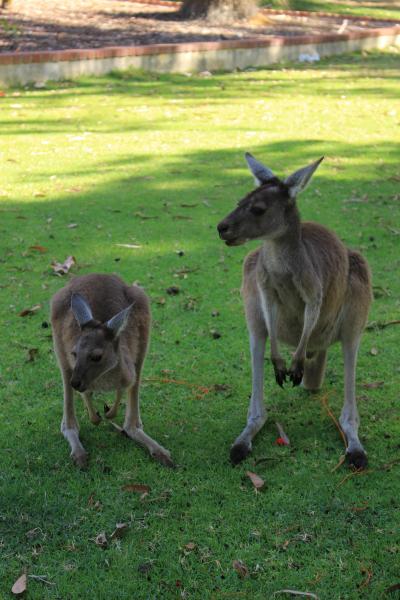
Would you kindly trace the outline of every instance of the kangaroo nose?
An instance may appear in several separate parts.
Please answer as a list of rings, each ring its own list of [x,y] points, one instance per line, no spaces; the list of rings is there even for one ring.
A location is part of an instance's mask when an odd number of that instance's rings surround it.
[[[229,225],[225,224],[227,223],[223,221],[217,225],[217,229],[220,235],[227,232],[229,229]]]

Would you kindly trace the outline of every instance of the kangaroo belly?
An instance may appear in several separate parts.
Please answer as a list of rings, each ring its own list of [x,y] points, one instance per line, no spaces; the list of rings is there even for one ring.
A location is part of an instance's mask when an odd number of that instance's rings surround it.
[[[298,346],[304,326],[304,303],[302,308],[299,312],[291,311],[288,306],[279,306],[278,311],[278,323],[277,328],[278,340],[294,348]],[[313,330],[307,346],[308,351],[316,351],[325,349],[338,340],[339,331],[341,322],[340,315],[336,313],[328,316],[323,314],[317,322]]]

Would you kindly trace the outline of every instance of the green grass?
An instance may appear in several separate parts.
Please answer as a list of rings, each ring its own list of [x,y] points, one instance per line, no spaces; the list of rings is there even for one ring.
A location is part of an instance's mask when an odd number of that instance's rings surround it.
[[[242,259],[252,246],[227,249],[216,237],[216,224],[253,185],[242,154],[248,149],[282,176],[324,154],[326,158],[299,203],[304,218],[316,220],[336,230],[348,245],[361,249],[371,263],[377,295],[370,317],[371,322],[399,319],[399,249],[398,54],[344,56],[312,66],[291,66],[202,78],[132,73],[7,93],[0,101],[1,219],[1,407],[0,598],[9,598],[12,584],[25,569],[55,585],[29,579],[28,599],[271,598],[276,589],[291,588],[316,593],[321,600],[384,598],[384,590],[399,581],[399,463],[384,467],[399,457],[399,391],[398,326],[366,332],[361,346],[357,379],[362,438],[370,457],[370,471],[344,479],[349,472],[345,467],[332,471],[343,451],[342,441],[320,402],[325,393],[336,416],[341,410],[343,377],[339,347],[331,348],[323,394],[310,396],[299,388],[280,390],[274,383],[270,364],[266,369],[266,395],[270,419],[255,441],[253,456],[235,469],[227,462],[230,445],[245,423],[250,384],[247,335],[239,293]],[[70,462],[68,445],[59,432],[62,409],[61,383],[47,325],[49,299],[67,280],[52,275],[49,264],[73,254],[78,262],[72,273],[117,272],[128,281],[139,280],[152,299],[153,330],[142,390],[142,414],[146,430],[170,450],[180,468],[172,472],[152,462],[142,450],[113,432],[109,422],[93,428],[77,398],[82,440],[91,457],[88,471],[80,473]],[[102,549],[92,541],[103,530],[109,535],[118,522],[130,523],[125,536]],[[275,420],[280,420],[292,441],[290,449],[276,446]],[[205,396],[187,385],[162,384],[148,379],[165,377],[211,388]],[[152,488],[147,498],[121,491],[126,483],[144,483]],[[266,482],[265,490],[256,494],[244,472],[254,469]],[[231,564],[240,558],[248,567],[249,576],[241,580]],[[21,311],[39,303],[42,307],[31,317],[19,317]],[[164,290],[173,284],[181,287],[179,296],[168,296]],[[39,349],[34,362],[27,362],[29,349]],[[44,254],[29,248],[36,244],[48,249]],[[362,387],[373,382],[384,382],[380,388]],[[220,331],[221,339],[212,339],[211,329]],[[118,244],[137,244],[140,248],[126,248]]]
[[[391,19],[400,20],[400,2],[397,0],[368,0],[370,1],[357,0],[261,0],[261,5],[271,8],[280,9],[315,11],[334,13],[341,13],[356,16],[367,16],[382,19],[386,18]]]

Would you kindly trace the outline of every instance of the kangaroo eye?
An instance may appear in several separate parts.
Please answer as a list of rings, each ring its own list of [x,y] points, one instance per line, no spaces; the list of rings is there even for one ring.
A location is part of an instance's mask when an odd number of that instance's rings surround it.
[[[265,213],[265,208],[262,207],[258,205],[255,205],[250,208],[251,213],[256,216],[260,216]]]
[[[92,354],[90,358],[92,362],[99,362],[101,360],[102,356],[101,354],[94,354],[93,356]]]

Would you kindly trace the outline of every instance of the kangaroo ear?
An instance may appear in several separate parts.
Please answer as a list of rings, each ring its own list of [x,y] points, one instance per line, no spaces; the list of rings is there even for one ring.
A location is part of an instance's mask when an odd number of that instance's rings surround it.
[[[90,307],[84,298],[78,293],[73,293],[71,299],[71,308],[74,315],[81,329],[89,322],[93,320],[93,316]]]
[[[275,177],[274,173],[270,169],[263,165],[254,158],[250,153],[246,152],[245,154],[245,158],[249,168],[254,177],[256,185],[260,185]]]
[[[128,320],[133,304],[132,304],[121,311],[105,323],[106,327],[112,331],[114,335],[114,337],[118,337],[124,329],[127,324]]]
[[[325,157],[321,157],[321,158],[310,165],[296,171],[284,180],[284,182],[288,188],[290,197],[295,198],[308,184],[313,174],[320,164]]]

